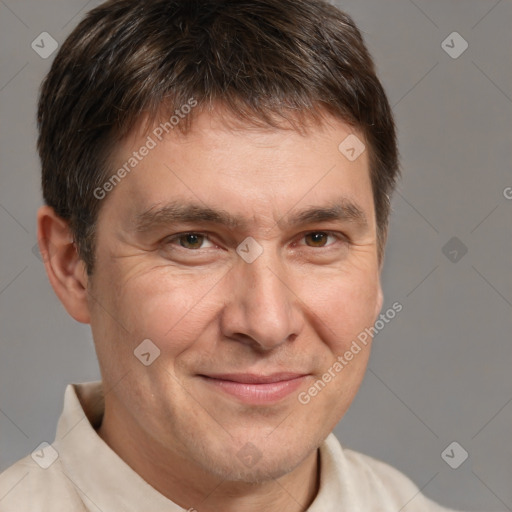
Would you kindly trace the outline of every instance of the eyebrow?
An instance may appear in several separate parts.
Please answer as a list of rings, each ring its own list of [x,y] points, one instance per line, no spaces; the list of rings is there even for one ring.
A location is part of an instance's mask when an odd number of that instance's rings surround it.
[[[311,207],[299,212],[289,219],[286,223],[293,226],[303,224],[331,221],[347,221],[356,223],[366,227],[369,224],[363,209],[354,202],[344,198],[326,207]]]
[[[219,209],[214,209],[204,205],[193,203],[172,202],[162,205],[155,205],[135,217],[135,231],[142,232],[162,226],[183,223],[205,223],[222,225],[231,229],[240,229],[245,228],[250,224],[248,220]],[[368,221],[363,209],[347,198],[341,198],[324,206],[312,206],[291,215],[285,214],[276,224],[294,227],[300,225],[331,221],[354,222],[364,227],[368,226]]]

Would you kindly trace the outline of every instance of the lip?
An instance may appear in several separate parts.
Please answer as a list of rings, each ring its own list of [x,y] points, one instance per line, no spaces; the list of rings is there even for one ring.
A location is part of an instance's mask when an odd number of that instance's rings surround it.
[[[253,404],[266,404],[279,401],[292,393],[302,384],[309,374],[284,372],[267,375],[245,374],[230,374],[200,375],[204,382],[215,389],[235,397],[243,402]]]

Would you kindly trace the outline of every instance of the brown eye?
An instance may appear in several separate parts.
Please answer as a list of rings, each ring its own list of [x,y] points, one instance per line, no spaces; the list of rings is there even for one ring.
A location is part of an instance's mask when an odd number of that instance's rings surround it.
[[[306,245],[313,247],[322,247],[326,245],[330,234],[323,232],[314,232],[305,235]]]
[[[206,237],[203,235],[195,233],[186,233],[178,237],[179,244],[183,247],[189,249],[200,249]]]

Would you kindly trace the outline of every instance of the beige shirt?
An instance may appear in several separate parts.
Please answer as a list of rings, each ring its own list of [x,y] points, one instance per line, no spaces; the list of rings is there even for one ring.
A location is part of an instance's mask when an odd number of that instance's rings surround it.
[[[101,382],[68,386],[65,393],[64,408],[58,424],[55,443],[42,445],[30,455],[19,461],[0,475],[0,512],[180,512],[184,510],[158,492],[129,467],[98,435],[95,429],[100,425],[104,407]],[[341,447],[334,435],[330,434],[320,447],[320,489],[308,512],[388,512],[438,512],[447,511],[424,497],[413,483],[402,474],[388,465],[366,456]]]

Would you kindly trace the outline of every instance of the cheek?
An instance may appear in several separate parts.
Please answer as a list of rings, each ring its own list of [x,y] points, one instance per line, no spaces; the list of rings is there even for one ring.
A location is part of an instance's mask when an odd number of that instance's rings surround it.
[[[377,272],[361,269],[361,272],[350,272],[324,282],[323,286],[318,288],[315,302],[311,304],[312,316],[317,318],[315,329],[322,340],[322,346],[316,345],[316,353],[323,353],[321,366],[314,382],[300,394],[301,404],[309,404],[315,412],[308,417],[314,417],[318,428],[331,431],[350,406],[358,390],[364,376],[370,354],[371,338],[364,330],[373,325],[375,318],[375,308],[379,295],[379,281]]]
[[[315,300],[311,304],[310,308],[314,315],[323,326],[318,325],[324,334],[324,340],[329,346],[331,352],[337,355],[342,354],[349,348],[358,335],[375,322],[375,310],[379,295],[379,278],[377,272],[361,269],[357,272],[352,272],[336,276],[329,280],[325,280],[315,293]]]
[[[128,336],[132,342],[128,348],[130,352],[144,339],[151,339],[166,355],[176,355],[191,345],[214,314],[213,307],[208,300],[208,296],[218,280],[218,276],[177,275],[171,272],[167,266],[129,274],[119,269],[111,268],[110,282],[119,284],[104,287],[105,302],[109,304],[109,311],[99,313],[110,326],[122,336]]]

